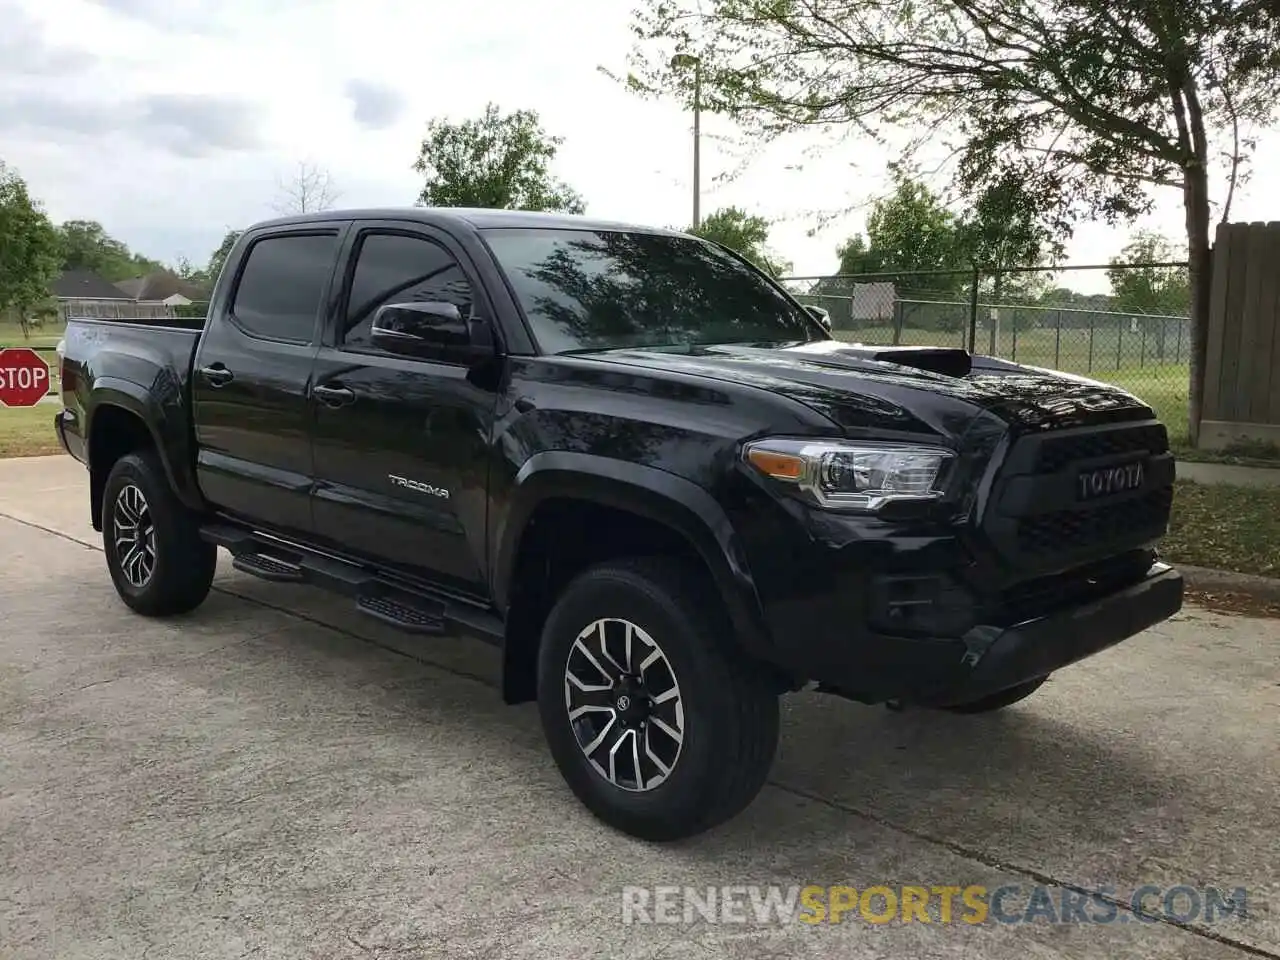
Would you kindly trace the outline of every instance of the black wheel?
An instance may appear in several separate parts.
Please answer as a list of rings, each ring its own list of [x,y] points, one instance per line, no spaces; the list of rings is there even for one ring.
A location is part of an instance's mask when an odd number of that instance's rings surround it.
[[[538,663],[538,696],[541,719],[554,760],[574,793],[596,817],[618,829],[646,840],[673,840],[700,833],[735,816],[750,803],[763,785],[776,750],[779,722],[778,697],[763,673],[732,648],[729,618],[699,572],[673,561],[644,558],[602,564],[581,574],[562,593],[544,626]]]
[[[1026,698],[1035,692],[1048,680],[1047,676],[1028,681],[970,702],[947,706],[945,709],[953,713],[966,714],[974,714],[994,711],[1009,706]]]
[[[216,547],[199,539],[198,517],[175,497],[162,466],[155,454],[147,451],[125,455],[113,466],[104,488],[102,534],[107,564],[117,592],[131,609],[147,616],[163,616],[184,613],[196,608],[209,593],[216,565]]]

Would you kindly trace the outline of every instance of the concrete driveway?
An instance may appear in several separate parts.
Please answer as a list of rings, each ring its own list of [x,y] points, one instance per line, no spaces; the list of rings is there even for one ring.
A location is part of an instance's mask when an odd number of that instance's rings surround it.
[[[0,956],[7,958],[277,958],[752,957],[1213,958],[1280,957],[1280,731],[1280,621],[1223,617],[1197,609],[1055,677],[1038,695],[1001,715],[969,717],[875,709],[809,694],[786,698],[782,745],[770,783],[747,813],[719,831],[676,846],[651,846],[610,832],[583,811],[562,784],[543,745],[534,708],[501,705],[494,652],[465,641],[407,639],[353,614],[346,603],[313,591],[259,582],[224,567],[208,602],[193,616],[163,623],[131,616],[113,594],[87,514],[85,471],[68,458],[0,461]],[[871,921],[854,909],[839,923],[715,922],[623,923],[623,888],[708,887],[769,884],[869,887],[1047,885],[1055,905],[1066,890],[1108,888],[1123,902],[1140,886],[1247,889],[1247,918],[1140,921],[1121,907],[1112,923],[997,923]]]

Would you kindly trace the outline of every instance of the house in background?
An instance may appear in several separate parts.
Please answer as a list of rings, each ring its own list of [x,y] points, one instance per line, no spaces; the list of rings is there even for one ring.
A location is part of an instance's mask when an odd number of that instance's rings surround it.
[[[165,270],[113,284],[92,271],[70,270],[63,272],[53,283],[51,293],[58,305],[59,316],[64,321],[71,317],[114,319],[125,317],[164,319],[174,317],[178,308],[205,299],[203,290]]]
[[[197,301],[205,299],[205,292],[195,284],[189,282],[168,271],[156,271],[152,273],[119,282],[115,286],[133,301],[139,303],[158,303],[168,306],[185,306]]]
[[[51,294],[57,303],[60,317],[64,321],[70,317],[114,318],[131,315],[134,303],[123,291],[94,272],[85,270],[67,270],[60,274],[51,285]]]

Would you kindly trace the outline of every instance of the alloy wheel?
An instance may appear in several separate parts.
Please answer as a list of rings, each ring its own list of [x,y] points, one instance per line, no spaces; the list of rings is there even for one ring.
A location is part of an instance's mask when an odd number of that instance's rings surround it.
[[[680,756],[685,736],[685,717],[680,689],[671,664],[657,642],[638,625],[623,619],[598,619],[582,630],[571,647],[564,672],[565,704],[576,741],[596,772],[618,788],[638,793],[653,789],[669,778]]]
[[[154,573],[156,561],[156,541],[154,525],[146,499],[139,487],[133,484],[126,484],[119,492],[115,501],[112,518],[114,546],[121,571],[128,583],[135,588],[141,589],[149,583]]]

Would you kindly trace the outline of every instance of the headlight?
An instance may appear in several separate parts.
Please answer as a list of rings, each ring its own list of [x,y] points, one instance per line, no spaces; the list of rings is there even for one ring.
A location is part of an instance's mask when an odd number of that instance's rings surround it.
[[[835,440],[809,440],[770,438],[746,444],[743,458],[756,469],[775,480],[795,485],[800,493],[820,506],[873,511],[892,501],[937,499],[941,495],[945,469],[954,455],[951,451],[932,446]]]

